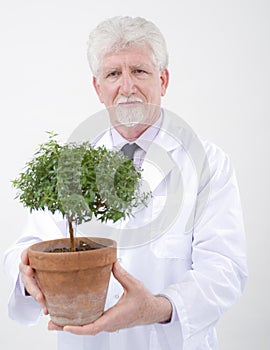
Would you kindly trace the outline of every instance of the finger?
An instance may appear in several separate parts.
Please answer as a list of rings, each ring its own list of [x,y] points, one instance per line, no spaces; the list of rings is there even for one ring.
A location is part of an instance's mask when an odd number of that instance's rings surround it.
[[[94,322],[90,324],[82,326],[65,326],[63,330],[74,334],[81,335],[95,335],[103,331],[107,331],[107,327],[108,321],[106,315],[106,313],[103,314],[103,315]]]
[[[95,326],[93,323],[90,324],[82,326],[64,326],[63,329],[65,331],[73,334],[80,335],[95,335],[99,333],[99,331]]]
[[[30,277],[22,276],[22,280],[23,284],[24,285],[27,292],[39,303],[43,310],[43,312],[46,316],[48,313],[48,311],[46,306],[45,299],[44,295],[38,286],[36,281],[34,278]]]
[[[28,265],[29,265],[28,250],[28,248],[24,250],[21,254],[21,260],[23,264]]]
[[[79,335],[95,335],[103,331],[112,332],[113,332],[122,328],[121,324],[122,318],[118,319],[120,314],[116,305],[116,306],[113,307],[107,310],[102,316],[92,323],[87,325],[81,326],[65,326],[63,330],[69,332]]]
[[[140,282],[131,275],[124,269],[121,266],[117,261],[113,266],[113,270],[112,271],[114,276],[123,287],[126,291],[128,291]]]
[[[61,326],[56,325],[53,321],[50,320],[48,324],[48,330],[53,330],[62,331],[63,329],[63,327]]]
[[[19,266],[19,269],[22,275],[28,277],[33,278],[35,276],[35,272],[30,266],[25,264],[21,262]]]
[[[34,270],[33,270],[29,264],[28,254],[28,250],[27,249],[23,251],[21,255],[21,261],[19,265],[19,269],[23,277],[24,276],[33,278],[35,274]]]
[[[35,271],[27,264],[29,263],[27,250],[26,250],[22,253],[21,258],[21,262],[19,266],[19,268],[21,275],[21,279],[24,286],[27,292],[40,304],[43,309],[44,314],[47,315],[48,311],[45,304],[45,298],[37,283],[35,276]]]
[[[33,269],[29,266],[21,264],[20,265],[21,278],[24,286],[28,292],[30,294],[33,296],[39,293],[40,291],[39,287],[38,287],[37,283]]]

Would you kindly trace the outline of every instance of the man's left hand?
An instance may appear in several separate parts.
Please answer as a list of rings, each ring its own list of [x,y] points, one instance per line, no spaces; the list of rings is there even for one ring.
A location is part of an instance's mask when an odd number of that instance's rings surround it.
[[[61,327],[57,326],[51,321],[49,322],[48,329],[51,330],[62,330],[79,335],[95,335],[103,331],[111,332],[115,332],[121,329],[133,327],[139,325],[143,325],[169,321],[171,317],[172,310],[172,306],[170,302],[167,298],[160,296],[155,296],[147,290],[141,282],[132,276],[120,266],[118,262],[113,265],[113,272],[114,276],[122,286],[125,291],[119,301],[116,305],[104,312],[102,316],[92,323],[84,326],[69,326]]]

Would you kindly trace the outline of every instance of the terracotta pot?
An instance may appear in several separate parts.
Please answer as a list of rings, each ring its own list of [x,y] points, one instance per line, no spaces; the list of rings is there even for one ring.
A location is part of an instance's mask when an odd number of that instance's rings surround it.
[[[36,270],[36,274],[39,285],[45,296],[46,300],[46,305],[51,318],[54,323],[61,326],[68,325],[84,325],[92,322],[102,315],[104,309],[112,266],[116,259],[116,242],[112,240],[103,238],[80,238],[75,238],[76,246],[82,241],[97,249],[74,252],[65,252],[57,253],[48,251],[58,248],[70,248],[69,238],[46,241],[34,244],[29,249],[29,259],[31,267]]]

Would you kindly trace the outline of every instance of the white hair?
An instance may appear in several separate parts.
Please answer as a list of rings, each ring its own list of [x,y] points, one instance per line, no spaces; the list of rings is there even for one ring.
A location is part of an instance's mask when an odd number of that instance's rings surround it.
[[[152,51],[154,64],[161,70],[168,67],[168,54],[165,40],[162,34],[155,24],[141,17],[118,16],[116,17],[110,18],[102,22],[90,33],[88,43],[87,56],[91,70],[94,76],[98,76],[100,63],[105,55],[111,53],[116,52],[128,47],[138,47],[142,45],[148,45]]]

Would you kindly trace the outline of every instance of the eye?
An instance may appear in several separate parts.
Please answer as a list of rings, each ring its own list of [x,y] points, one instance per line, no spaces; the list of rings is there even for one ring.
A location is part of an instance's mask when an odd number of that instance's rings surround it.
[[[112,71],[108,73],[107,72],[106,78],[114,78],[119,76],[120,74],[120,72],[115,70],[116,71]]]
[[[141,69],[135,69],[133,72],[136,74],[140,75],[144,74],[148,74],[147,73],[145,70]]]

